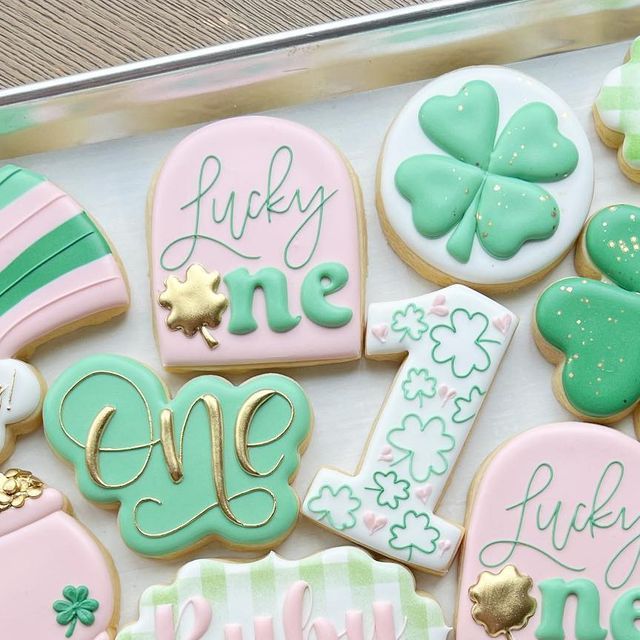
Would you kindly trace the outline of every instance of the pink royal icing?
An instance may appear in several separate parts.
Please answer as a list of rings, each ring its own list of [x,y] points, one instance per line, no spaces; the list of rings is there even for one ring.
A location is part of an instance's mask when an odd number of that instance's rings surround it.
[[[457,621],[457,637],[466,640],[487,640],[485,629],[473,620],[469,590],[484,572],[498,574],[510,564],[533,581],[530,594],[537,602],[536,611],[523,629],[512,627],[514,640],[552,640],[564,638],[629,640],[638,637],[638,631],[625,636],[633,627],[633,610],[628,599],[640,599],[640,507],[636,496],[640,480],[640,444],[621,433],[602,426],[579,423],[560,423],[535,428],[520,435],[498,449],[488,462],[472,491],[464,557],[462,562]],[[485,599],[475,612],[486,620],[488,612]]]
[[[296,123],[260,115],[218,121],[187,136],[169,155],[159,173],[154,190],[150,234],[153,311],[160,353],[165,367],[183,369],[251,368],[293,362],[300,364],[355,359],[361,355],[362,290],[361,253],[364,232],[360,230],[358,187],[344,159],[335,147],[316,132]],[[222,314],[219,326],[207,325],[219,344],[213,349],[197,334],[191,336],[167,326],[168,310],[157,302],[171,276],[184,282],[189,267],[196,264],[222,276],[218,291],[228,299],[228,307]],[[328,263],[339,268],[345,283],[325,295],[323,301],[347,314],[322,326],[303,304],[303,286],[313,275],[312,270]],[[240,314],[239,292],[230,288],[228,276],[243,269],[243,281],[268,268],[276,279],[285,278],[284,294],[255,290],[248,294],[250,313],[243,312],[243,321],[253,317],[256,327],[232,328],[233,313]],[[270,327],[266,311],[266,297],[282,303],[290,320],[288,326]]]
[[[60,493],[48,487],[39,498],[29,500],[20,508],[12,508],[0,513],[0,557],[2,561],[2,592],[0,596],[0,627],[2,638],[33,640],[64,640],[67,627],[57,623],[53,603],[62,598],[63,589],[68,585],[87,586],[89,597],[99,602],[92,625],[77,624],[72,635],[73,640],[110,640],[109,632],[117,606],[111,567],[94,538],[79,522],[63,510],[64,500]]]

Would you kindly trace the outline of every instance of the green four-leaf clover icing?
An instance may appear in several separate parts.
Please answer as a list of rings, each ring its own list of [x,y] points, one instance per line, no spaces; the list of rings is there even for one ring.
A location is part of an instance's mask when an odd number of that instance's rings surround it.
[[[528,103],[515,112],[498,136],[500,108],[496,90],[486,81],[470,81],[454,96],[435,96],[425,102],[419,112],[419,123],[425,135],[447,155],[427,154],[410,157],[401,163],[395,175],[396,188],[411,204],[414,225],[419,233],[428,238],[438,238],[452,232],[447,242],[447,250],[459,262],[468,262],[476,236],[485,251],[499,259],[512,258],[526,241],[547,239],[555,233],[559,223],[560,212],[554,198],[537,183],[561,181],[573,172],[578,165],[578,152],[574,144],[559,132],[557,114],[546,104],[538,102]]]
[[[535,315],[537,328],[544,341],[563,354],[563,359],[560,374],[563,394],[570,405],[581,414],[596,418],[614,417],[633,408],[640,398],[640,274],[640,209],[625,205],[601,210],[589,221],[585,235],[583,249],[587,263],[581,271],[597,277],[601,274],[610,282],[574,277],[558,281],[545,290],[537,303]]]

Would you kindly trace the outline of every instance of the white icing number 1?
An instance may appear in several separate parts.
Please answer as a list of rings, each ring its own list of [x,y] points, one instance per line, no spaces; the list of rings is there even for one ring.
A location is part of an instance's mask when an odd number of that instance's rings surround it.
[[[376,358],[407,354],[374,427],[357,474],[353,476],[329,469],[320,469],[302,505],[305,515],[349,539],[384,555],[426,571],[442,574],[448,570],[462,540],[463,528],[445,520],[434,513],[456,462],[517,325],[517,318],[505,308],[486,297],[461,285],[455,285],[435,293],[398,302],[372,304],[369,309],[366,342],[367,355]]]

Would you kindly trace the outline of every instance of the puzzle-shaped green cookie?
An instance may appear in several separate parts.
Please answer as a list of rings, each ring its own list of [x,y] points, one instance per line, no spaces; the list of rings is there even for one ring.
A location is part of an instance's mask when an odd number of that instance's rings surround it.
[[[311,431],[311,407],[302,389],[292,379],[276,374],[259,375],[236,387],[218,376],[202,376],[189,381],[172,400],[163,385],[151,370],[129,358],[102,355],[88,358],[67,369],[51,388],[44,406],[45,433],[53,449],[75,467],[79,488],[88,499],[104,504],[120,503],[119,524],[124,541],[134,550],[148,556],[174,555],[214,536],[233,546],[260,548],[271,546],[285,537],[297,520],[300,501],[289,484],[300,464],[300,452]]]
[[[564,278],[548,287],[539,298],[535,311],[536,339],[544,355],[558,366],[554,387],[560,400],[570,411],[582,417],[608,423],[617,421],[633,410],[640,400],[640,209],[626,204],[603,209],[591,218],[580,241],[576,256],[577,271],[585,277]]]

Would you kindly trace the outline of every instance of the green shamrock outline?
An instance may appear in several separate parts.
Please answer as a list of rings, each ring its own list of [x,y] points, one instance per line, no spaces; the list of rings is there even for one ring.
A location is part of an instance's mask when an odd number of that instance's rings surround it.
[[[354,514],[359,510],[362,504],[361,500],[354,494],[352,488],[347,485],[343,485],[339,487],[334,491],[330,485],[323,485],[316,496],[312,497],[307,503],[307,508],[309,512],[321,516],[316,520],[321,521],[326,518],[330,527],[341,532],[352,528],[356,525],[357,520]],[[349,495],[349,502],[356,505],[346,511],[350,515],[351,520],[344,523],[336,523],[334,520],[330,510],[326,508],[317,510],[312,507],[313,503],[323,499],[323,494],[327,491],[333,499],[336,499],[343,490],[346,490]]]
[[[393,467],[409,459],[409,474],[413,480],[420,483],[428,481],[432,474],[440,476],[447,472],[449,465],[446,454],[452,451],[456,445],[456,441],[454,437],[446,431],[446,423],[441,417],[437,416],[431,417],[424,423],[418,414],[406,414],[402,420],[402,426],[390,430],[387,435],[387,442],[395,448],[406,453],[401,458],[391,463]],[[406,433],[409,420],[418,422],[420,426],[420,432],[424,433],[431,425],[438,424],[441,430],[440,434],[447,442],[447,446],[436,450],[436,452],[441,461],[442,466],[436,467],[432,464],[428,465],[426,475],[420,477],[414,468],[414,464],[416,452],[414,449],[404,447],[394,442],[394,434],[399,433]]]
[[[395,311],[392,316],[391,328],[394,332],[403,334],[399,340],[401,343],[407,336],[414,341],[418,341],[429,329],[428,324],[424,321],[425,314],[424,310],[412,302],[408,304],[405,308]],[[414,313],[417,319],[417,323],[421,326],[415,330],[418,336],[413,336],[414,327],[401,326],[400,316],[406,320],[410,309],[412,313]]]
[[[467,397],[460,396],[453,401],[456,409],[452,416],[452,421],[457,424],[461,424],[474,418],[477,412],[476,412],[462,420],[457,418],[457,417],[463,410],[461,406],[462,403],[469,404],[472,402],[472,396],[476,393],[481,397],[485,395],[486,392],[476,385],[471,388]]]
[[[450,320],[451,324],[441,324],[433,327],[430,334],[434,344],[432,351],[432,357],[435,362],[439,364],[444,364],[451,361],[451,369],[454,376],[459,379],[466,379],[475,371],[482,372],[486,371],[491,365],[491,354],[481,345],[486,344],[500,344],[500,342],[495,340],[483,338],[490,326],[489,318],[483,312],[478,312],[470,313],[466,308],[455,308],[450,315]],[[457,332],[455,316],[459,313],[464,313],[470,321],[479,316],[484,319],[484,327],[472,343],[486,355],[486,363],[484,367],[479,366],[474,362],[466,373],[461,373],[456,370],[456,354],[439,359],[436,353],[442,345],[443,341],[436,337],[436,331],[441,331],[446,330],[454,334],[458,333]]]
[[[389,540],[389,545],[392,549],[399,550],[409,549],[407,561],[411,561],[412,555],[414,549],[429,555],[435,552],[437,547],[437,543],[440,538],[440,531],[435,527],[431,526],[431,519],[427,513],[419,513],[413,510],[409,510],[404,515],[402,525],[398,524],[393,525],[390,529],[391,537]],[[419,520],[424,520],[425,522],[423,529],[425,532],[434,531],[436,535],[432,540],[429,548],[423,547],[413,542],[406,544],[399,544],[398,540],[400,537],[399,532],[407,530],[409,525],[406,523],[409,517]]]
[[[436,394],[436,389],[437,379],[429,374],[428,368],[416,368],[414,367],[409,369],[407,376],[402,383],[403,396],[405,400],[410,401],[418,399],[420,408],[423,407],[424,398],[433,398]],[[428,384],[433,385],[433,390],[425,391],[423,387],[414,392],[408,388],[417,377],[421,378],[424,386]]]
[[[399,165],[395,174],[396,189],[411,204],[414,227],[426,238],[438,238],[451,233],[447,242],[447,252],[459,262],[468,262],[476,236],[484,251],[498,259],[511,259],[527,241],[549,239],[559,226],[560,212],[555,199],[537,183],[562,181],[576,169],[579,158],[575,144],[558,131],[558,116],[548,104],[532,101],[515,111],[498,136],[500,105],[496,90],[484,79],[467,82],[455,96],[436,95],[428,99],[419,110],[418,120],[424,135],[447,155],[423,154],[409,157]]]
[[[56,622],[62,626],[68,626],[65,637],[70,638],[74,632],[78,621],[85,626],[90,626],[94,624],[95,620],[94,612],[99,608],[99,603],[96,599],[89,598],[89,590],[86,586],[82,585],[75,587],[71,585],[66,585],[62,592],[64,599],[56,600],[52,606],[53,610],[57,613]]]
[[[377,493],[376,500],[377,504],[381,507],[388,507],[394,510],[397,509],[401,501],[408,499],[410,494],[409,489],[411,484],[406,480],[398,478],[398,474],[394,471],[383,472],[379,470],[373,474],[373,481],[377,487],[366,487],[364,488]],[[383,496],[388,489],[378,480],[381,477],[387,478],[393,475],[393,481],[394,487],[398,486],[401,487],[399,494],[393,494],[392,498],[384,500]]]

